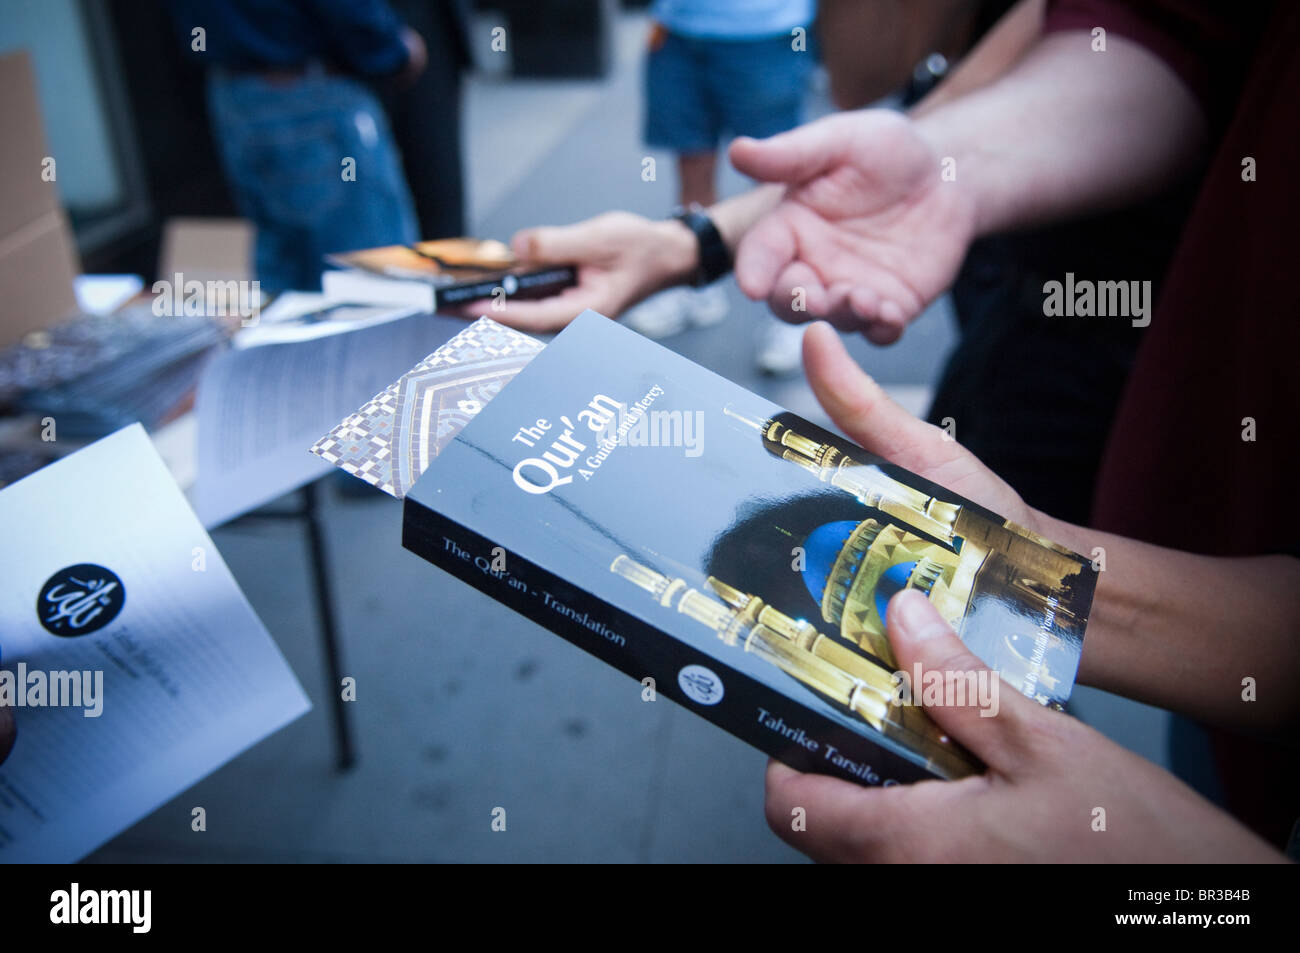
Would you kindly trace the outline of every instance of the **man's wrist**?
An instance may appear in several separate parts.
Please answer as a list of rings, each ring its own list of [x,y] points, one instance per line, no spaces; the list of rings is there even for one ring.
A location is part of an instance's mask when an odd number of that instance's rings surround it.
[[[958,103],[941,106],[933,113],[910,119],[914,132],[933,152],[937,162],[935,173],[943,186],[957,192],[963,219],[970,229],[972,240],[998,230],[996,202],[990,204],[987,192],[990,183],[985,178],[986,161],[977,142],[972,142],[965,133]]]

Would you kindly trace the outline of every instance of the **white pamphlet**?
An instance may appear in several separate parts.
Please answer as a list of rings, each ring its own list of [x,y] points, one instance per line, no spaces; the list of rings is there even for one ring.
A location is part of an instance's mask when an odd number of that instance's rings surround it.
[[[197,479],[192,498],[203,525],[212,528],[241,515],[330,472],[328,464],[307,451],[318,438],[367,399],[384,389],[417,361],[467,326],[461,320],[421,314],[357,326],[341,321],[350,330],[284,343],[268,343],[229,349],[209,362],[199,383],[196,408],[198,418]]]
[[[0,769],[0,862],[67,862],[76,861],[311,707],[306,695],[139,425],[132,425],[0,490],[0,704],[9,704],[16,726],[16,742]]]

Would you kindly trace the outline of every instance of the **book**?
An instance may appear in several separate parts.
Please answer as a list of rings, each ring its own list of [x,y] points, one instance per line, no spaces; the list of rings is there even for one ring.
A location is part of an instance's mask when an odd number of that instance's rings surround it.
[[[577,281],[574,266],[524,262],[516,259],[505,245],[497,241],[457,238],[381,247],[326,255],[326,261],[338,268],[322,272],[322,289],[334,300],[363,302],[376,304],[417,306],[432,312],[443,307],[483,299],[526,298],[550,296]]]
[[[978,760],[939,730],[920,705],[923,673],[899,673],[885,634],[889,597],[906,587],[923,591],[971,649],[1000,675],[999,685],[1060,708],[1072,689],[1096,580],[1090,561],[779,407],[589,310],[546,345],[516,353],[488,401],[426,443],[425,470],[404,488],[403,546],[635,678],[650,693],[670,698],[790,765],[872,784],[964,776],[982,770]],[[452,364],[424,361],[474,377],[514,340],[485,318],[444,346],[459,356]],[[365,443],[336,431],[314,449],[358,469]]]

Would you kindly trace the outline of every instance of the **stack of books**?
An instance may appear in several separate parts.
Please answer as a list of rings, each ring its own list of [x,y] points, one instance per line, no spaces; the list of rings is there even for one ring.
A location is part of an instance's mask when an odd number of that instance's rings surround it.
[[[576,270],[571,266],[534,264],[517,260],[505,245],[497,241],[460,238],[420,242],[410,246],[398,245],[327,255],[325,261],[336,267],[322,272],[322,289],[330,300],[381,305],[417,307],[431,313],[455,305],[482,299],[545,297],[575,283]]]

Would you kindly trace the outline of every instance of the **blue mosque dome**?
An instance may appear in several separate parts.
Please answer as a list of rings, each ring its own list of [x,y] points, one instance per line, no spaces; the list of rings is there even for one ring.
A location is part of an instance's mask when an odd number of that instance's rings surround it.
[[[875,607],[882,621],[885,621],[887,605],[890,599],[898,592],[906,588],[913,571],[917,565],[917,560],[893,565],[882,574],[877,584],[874,594]]]
[[[802,578],[815,603],[821,604],[829,575],[842,548],[859,524],[857,521],[848,520],[828,523],[814,529],[803,542],[805,560]]]

